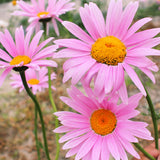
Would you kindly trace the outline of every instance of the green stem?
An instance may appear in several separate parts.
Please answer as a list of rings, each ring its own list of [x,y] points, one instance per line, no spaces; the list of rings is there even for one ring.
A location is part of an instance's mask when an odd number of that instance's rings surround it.
[[[48,148],[48,144],[47,143],[45,129],[43,117],[40,106],[35,96],[34,94],[33,96],[33,94],[29,88],[27,83],[26,80],[25,73],[24,71],[20,71],[20,75],[25,89],[28,94],[35,104],[35,108],[36,107],[39,114],[40,119],[42,128],[43,137],[45,149],[45,153],[46,153],[47,160],[50,160]]]
[[[43,24],[44,34],[44,40],[46,40],[47,32],[47,28],[46,30],[47,26],[47,24],[44,20],[42,23]]]
[[[155,158],[143,149],[140,145],[140,144],[137,143],[133,143],[137,149],[139,149],[145,156],[151,160],[157,160]]]
[[[145,89],[147,94],[146,98],[150,109],[152,119],[154,128],[155,142],[156,149],[159,149],[158,142],[158,128],[156,116],[155,110],[151,99],[149,94],[146,88]]]
[[[35,133],[34,131],[35,135],[36,143],[37,152],[38,160],[40,160],[40,156],[39,143],[38,138],[37,134],[38,136],[37,131],[37,108],[35,106]]]
[[[52,86],[51,81],[51,69],[52,68],[48,67],[48,83],[49,97],[53,110],[53,112],[57,112],[57,109],[52,96],[52,91],[51,84]],[[59,156],[60,149],[59,138],[59,134],[57,133],[55,133],[56,141],[56,153],[55,160],[58,160]],[[46,35],[47,31],[46,33],[47,22],[43,21],[42,24],[43,22],[44,36],[44,41],[47,37],[47,33]],[[59,126],[57,116],[55,119],[55,128],[57,128]]]
[[[56,112],[57,112],[57,109],[52,96],[51,80],[51,69],[52,68],[48,67],[48,77],[49,91],[49,97],[51,104],[53,108],[53,111]],[[56,135],[56,144],[57,148],[56,149],[56,153],[55,160],[58,160],[60,148],[59,141],[59,134],[58,133],[54,134]],[[57,128],[59,126],[57,116],[55,119],[55,128]]]

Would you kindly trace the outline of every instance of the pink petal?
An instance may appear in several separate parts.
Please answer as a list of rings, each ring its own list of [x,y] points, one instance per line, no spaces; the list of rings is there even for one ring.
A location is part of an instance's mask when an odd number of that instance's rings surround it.
[[[83,115],[88,117],[90,112],[89,111],[91,110],[86,107],[82,105],[78,102],[76,102],[66,97],[62,97],[64,96],[60,97],[61,100],[69,106],[78,112],[82,114],[83,114]]]
[[[81,146],[81,144],[80,144],[75,147],[70,149],[67,153],[65,157],[67,158],[72,156],[76,154],[79,150]]]
[[[119,31],[119,27],[121,20],[120,16],[121,18],[122,16],[122,0],[117,0],[117,3],[116,1],[114,8],[113,6],[112,13],[111,12],[112,16],[110,20],[110,22],[108,22],[110,25],[109,31],[108,34],[111,35],[115,35],[116,36]],[[106,14],[111,14],[109,12]],[[116,26],[115,23],[114,22],[116,22]],[[105,22],[107,23],[107,21]]]
[[[18,56],[17,55],[15,44],[12,46],[13,45],[9,43],[11,42],[10,39],[7,39],[6,35],[4,35],[1,31],[0,33],[0,41],[3,46],[10,55],[14,57],[14,56]]]
[[[142,42],[136,45],[136,49],[138,47],[146,48],[150,48],[154,47],[158,45],[160,41],[160,37],[156,37],[158,38],[149,39]]]
[[[1,49],[0,50],[0,58],[8,62],[10,62],[12,59],[6,52]]]
[[[70,32],[81,40],[89,44],[93,44],[94,42],[92,38],[78,26],[75,24],[71,22],[65,21],[62,23]]]
[[[97,6],[97,5],[91,2],[89,4],[90,11],[91,17],[92,19],[93,17],[93,21],[95,25],[96,29],[99,33],[100,37],[105,37],[106,35],[105,27],[105,23],[102,12],[101,11]]]
[[[12,69],[12,67],[5,69],[3,73],[1,74],[0,79],[0,85],[1,87],[6,77]]]
[[[35,53],[37,53],[44,47],[52,40],[53,40],[53,37],[51,37],[47,39],[38,45],[35,51]],[[55,51],[55,50],[54,49],[54,51]]]
[[[124,80],[121,86],[118,91],[119,95],[121,99],[124,104],[128,104],[128,95],[126,85]]]
[[[101,156],[101,160],[109,160],[110,154],[109,150],[107,146],[107,138],[105,135],[103,138],[102,147]]]
[[[112,14],[116,11],[114,10],[118,8],[114,7],[116,6],[115,0],[111,0],[109,4],[107,15],[106,20],[106,30],[108,35],[111,35],[113,33],[111,32],[112,26],[111,28],[112,24],[112,18],[115,16],[112,16],[116,14]]]
[[[123,63],[123,66],[125,69],[127,73],[132,80],[142,93],[145,97],[146,95],[146,93],[144,88],[136,73],[129,65],[125,63],[124,65]]]
[[[118,122],[117,127],[115,131],[115,134],[118,135],[126,140],[126,141],[131,142],[137,143],[138,141],[138,139],[133,136],[132,131],[130,131],[127,129],[123,127],[123,123],[124,123],[123,121],[121,125],[120,126]]]
[[[126,34],[128,29],[132,22],[136,12],[138,8],[138,2],[130,2],[126,7],[122,15],[122,18],[121,23],[119,27],[119,33],[118,38],[119,36],[121,40],[125,34]]]
[[[56,52],[53,56],[53,58],[61,58],[76,57],[81,57],[86,56],[90,54],[90,52],[86,51],[82,51],[71,49],[65,48],[67,49],[63,49],[58,52]]]
[[[60,40],[57,40],[53,42],[56,43],[58,45],[66,47],[73,49],[85,51],[91,51],[91,46],[79,40],[75,39],[64,39]]]
[[[111,91],[113,88],[113,77],[112,66],[108,66],[108,68],[106,65],[107,70],[105,82],[105,92],[106,94],[110,92],[111,92]]]
[[[107,70],[105,66],[105,64],[102,64],[98,72],[95,82],[94,90],[97,95],[101,92],[105,85],[105,78],[107,77],[105,77]]]
[[[145,24],[152,20],[152,18],[144,18],[140,20],[139,20],[132,25],[129,29],[126,36],[124,37],[123,41],[124,41],[130,37],[131,36],[137,31]]]
[[[132,50],[130,50],[128,51],[127,56],[128,58],[128,56],[131,57],[138,57],[141,56],[139,57],[144,56],[153,56],[151,55],[156,56],[160,56],[160,51],[155,49],[145,48],[136,48]]]
[[[130,37],[124,41],[125,45],[128,47],[139,44],[140,43],[144,41],[152,38],[157,35],[160,31],[160,28],[156,28],[152,29],[149,29],[144,31],[138,32],[134,34]]]
[[[33,32],[34,31],[30,30],[26,33],[25,39],[25,43],[24,41],[25,45],[25,53],[29,52],[28,51],[29,44],[30,42],[31,36]]]
[[[76,68],[76,72],[75,70],[73,77],[72,75],[72,79],[71,83],[74,85],[78,83],[78,82],[85,74],[95,63],[95,60],[90,59],[90,61],[88,61],[82,64],[77,67],[74,68]]]
[[[32,65],[42,66],[46,66],[57,67],[57,63],[51,60],[38,60],[36,61],[31,63],[26,65],[26,66],[30,67]]]
[[[45,48],[35,55],[33,59],[32,58],[33,61],[44,58],[48,57],[52,57],[54,50],[55,52],[58,47],[57,45],[52,45],[50,46],[49,46]]]
[[[67,141],[76,137],[78,137],[91,130],[88,128],[85,129],[80,129],[74,130],[70,132],[69,132],[63,136],[59,139],[59,143],[63,143],[63,142]]]
[[[79,137],[74,138],[66,143],[64,145],[62,149],[67,149],[72,148],[77,146],[81,143],[83,142],[86,143],[84,141],[90,137],[91,133],[88,133],[84,135]]]
[[[55,19],[53,17],[52,20],[53,26],[55,30],[55,32],[57,35],[58,37],[59,35],[59,31],[57,23]]]
[[[125,63],[136,66],[137,67],[141,67],[150,69],[148,68],[150,67],[154,67],[155,65],[156,64],[152,62],[149,58],[145,57],[126,57],[124,61]]]
[[[120,160],[120,157],[119,152],[117,146],[117,142],[115,141],[113,133],[108,135],[107,136],[107,145],[109,150],[112,155],[116,160]]]
[[[82,78],[83,83],[87,86],[89,86],[91,81],[94,76],[98,71],[99,70],[101,65],[100,65],[97,63],[95,63],[89,71],[90,72],[85,73],[87,74]]]
[[[29,47],[29,51],[27,52],[29,52],[31,57],[35,54],[35,51],[37,47],[41,37],[43,33],[43,31],[39,31],[33,38],[31,42]]]
[[[98,138],[98,136],[94,133],[92,133],[88,139],[83,143],[77,154],[75,158],[75,160],[78,160],[85,156],[91,149],[95,144]]]
[[[100,37],[96,28],[92,19],[91,20],[91,15],[89,7],[86,3],[84,8],[81,7],[79,10],[80,16],[83,23],[85,27],[88,32],[92,37],[95,41],[96,40]]]
[[[67,132],[71,130],[72,130],[72,128],[64,126],[61,126],[57,128],[53,131],[56,133],[62,133]]]
[[[140,159],[140,157],[133,147],[130,143],[130,142],[127,141],[118,135],[117,136],[120,141],[122,145],[126,150],[128,152],[135,157],[139,159]]]
[[[15,34],[15,38],[17,53],[19,55],[24,55],[25,54],[24,49],[24,32],[22,26],[21,27],[16,29]]]
[[[96,160],[100,159],[100,155],[102,148],[102,136],[100,135],[99,134],[95,145],[93,146],[92,151],[92,160]]]
[[[138,68],[143,72],[151,79],[154,84],[155,84],[155,78],[151,71],[148,69],[144,68],[140,67],[142,68]]]

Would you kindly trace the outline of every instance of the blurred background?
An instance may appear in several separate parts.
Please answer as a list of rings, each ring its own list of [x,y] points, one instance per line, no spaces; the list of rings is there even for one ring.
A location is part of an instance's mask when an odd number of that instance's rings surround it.
[[[0,89],[0,160],[37,160],[34,132],[34,104],[24,91],[20,93],[18,90],[13,89],[10,85],[11,81],[9,75],[5,81],[3,85]],[[14,35],[15,28],[21,25],[26,28],[28,24],[28,18],[22,17],[11,16],[12,12],[18,9],[18,7],[15,1],[7,0],[0,0],[0,31],[3,31],[6,27]],[[54,118],[53,111],[48,98],[48,92],[46,89],[44,92],[36,94],[41,105],[44,117],[50,154],[51,159],[53,160],[55,155],[55,136],[52,131],[54,128]],[[154,19],[145,25],[141,30],[152,28],[160,27],[160,1],[152,0],[139,0],[140,6],[135,17],[134,22],[144,17],[151,17]],[[70,85],[70,81],[62,85],[63,70],[62,66],[65,59],[59,59],[55,61],[59,64],[57,69],[52,69],[57,75],[57,79],[53,81],[53,85],[56,87],[56,91],[53,92],[53,96],[58,110],[70,110],[65,104],[60,101],[59,96],[67,96],[66,90]],[[63,20],[71,21],[75,23],[84,29],[83,25],[80,19],[78,12],[79,7],[85,5],[83,3],[94,2],[102,9],[104,16],[106,16],[109,0],[73,0],[77,3],[74,11],[66,13],[66,14],[59,17]],[[153,101],[156,111],[157,115],[157,119],[160,119],[160,76],[159,72],[155,73],[156,80],[156,84],[152,84],[152,82],[143,74],[137,69],[136,71],[140,78],[147,87]],[[149,112],[147,103],[144,97],[140,102],[138,109],[141,113],[134,120],[144,121],[150,124],[148,128],[153,134],[153,127]],[[55,37],[55,39],[62,38],[68,38],[73,37],[59,22],[58,24],[60,32],[60,37],[57,37],[51,25],[49,36]],[[138,92],[137,88],[134,85],[130,79],[126,76],[126,82],[129,93],[130,96]],[[160,57],[149,57],[160,67]],[[65,155],[66,151],[61,150],[59,160],[66,160]],[[142,146],[146,146],[152,142],[139,140]],[[39,122],[39,139],[42,140],[41,126]],[[45,160],[43,149],[41,149],[41,155],[42,160]],[[124,7],[131,0],[123,0]],[[157,49],[160,49],[160,46],[156,46]],[[78,86],[81,90],[81,86],[79,83]],[[160,123],[158,127],[160,133]],[[133,158],[129,156],[129,160]],[[72,160],[73,158],[67,159]],[[0,46],[2,48],[1,43]]]

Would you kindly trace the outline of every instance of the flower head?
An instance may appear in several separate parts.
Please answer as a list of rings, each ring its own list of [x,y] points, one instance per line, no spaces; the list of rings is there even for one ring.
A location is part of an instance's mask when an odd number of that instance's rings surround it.
[[[142,96],[141,92],[129,98],[129,102],[128,105],[123,104],[117,105],[118,98],[116,94],[110,98],[106,97],[101,103],[96,100],[96,98],[90,90],[91,89],[87,90],[87,96],[83,95],[77,88],[73,87],[69,91],[68,89],[68,93],[71,98],[61,97],[61,100],[71,107],[76,113],[65,111],[56,112],[55,114],[60,121],[62,125],[54,130],[54,132],[59,133],[67,133],[60,138],[59,142],[61,143],[66,142],[63,147],[63,149],[70,149],[66,155],[68,157],[75,155],[75,160],[81,160],[79,159],[88,160],[94,159],[97,160],[109,160],[111,154],[116,160],[120,159],[124,160],[128,159],[125,150],[136,158],[140,158],[139,156],[132,146],[131,142],[137,143],[138,141],[136,137],[151,140],[153,139],[150,133],[146,128],[147,124],[143,122],[133,121],[129,119],[136,116],[139,112],[135,110]]]
[[[1,69],[5,69],[0,78],[0,86],[1,86],[5,78],[9,72],[13,69],[16,71],[19,71],[31,68],[38,70],[41,69],[38,67],[43,66],[49,66],[56,67],[57,65],[54,61],[50,60],[40,60],[43,58],[52,57],[54,52],[55,50],[56,52],[57,47],[56,45],[52,45],[45,48],[43,48],[44,46],[50,42],[54,38],[49,38],[41,43],[39,44],[40,39],[43,33],[43,31],[39,31],[31,40],[32,32],[31,30],[26,33],[26,36],[24,36],[24,31],[22,27],[16,29],[15,36],[15,43],[14,41],[8,30],[4,30],[6,31],[4,33],[0,32],[0,41],[5,49],[7,51],[0,49],[0,67]]]
[[[15,6],[17,5],[17,0],[12,0],[12,5]]]
[[[25,16],[29,17],[29,22],[32,23],[28,26],[27,30],[36,28],[36,31],[39,31],[40,29],[40,22],[47,22],[52,21],[56,34],[59,35],[59,32],[58,27],[56,21],[57,20],[61,22],[61,21],[59,18],[59,16],[67,12],[68,11],[73,10],[74,3],[71,3],[70,0],[48,0],[48,3],[46,8],[45,5],[45,0],[41,0],[35,1],[37,0],[31,0],[31,4],[29,4],[21,0],[18,2],[17,3],[19,4],[21,11],[16,11],[12,14],[15,15]],[[49,23],[47,23],[47,33],[49,28]]]
[[[55,43],[61,46],[66,48],[61,50],[54,55],[55,58],[59,58],[72,57],[64,63],[64,75],[63,82],[65,82],[72,78],[72,84],[76,84],[78,81],[82,80],[86,85],[90,85],[92,79],[94,79],[94,89],[96,94],[100,97],[100,101],[104,98],[107,93],[118,91],[119,94],[123,102],[128,103],[126,86],[124,80],[124,71],[126,71],[130,78],[144,95],[146,95],[144,88],[136,73],[132,67],[133,66],[137,67],[143,72],[155,83],[155,79],[151,71],[158,71],[158,66],[145,56],[160,55],[160,51],[151,48],[160,43],[160,37],[152,38],[160,32],[160,28],[151,29],[143,31],[137,32],[143,25],[151,20],[151,18],[144,18],[131,25],[135,14],[138,8],[138,2],[130,2],[123,11],[122,4],[122,0],[111,0],[108,10],[106,20],[106,23],[104,19],[103,15],[97,5],[91,2],[89,4],[85,4],[84,8],[80,7],[80,16],[83,23],[88,33],[84,32],[80,27],[75,24],[71,22],[64,21],[63,24],[71,33],[79,39],[65,39],[55,40]]]
[[[42,67],[39,71],[37,71],[33,69],[29,69],[25,71],[26,80],[29,87],[30,88],[32,89],[33,94],[35,94],[39,91],[40,92],[44,90],[46,88],[48,88],[48,77],[47,72],[48,74],[48,69],[46,67]],[[24,86],[21,79],[20,75],[15,73],[12,73],[12,76],[9,78],[13,81],[10,83],[13,88],[19,88],[20,93],[24,88]],[[51,76],[51,80],[56,79],[56,77],[55,73],[52,73]],[[53,87],[51,88],[55,90],[55,87],[51,86]]]

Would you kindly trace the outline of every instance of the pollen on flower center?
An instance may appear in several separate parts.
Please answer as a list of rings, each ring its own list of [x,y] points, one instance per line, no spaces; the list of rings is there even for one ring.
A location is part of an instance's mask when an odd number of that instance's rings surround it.
[[[31,62],[31,60],[28,56],[22,55],[20,55],[15,57],[11,60],[10,65],[17,65],[21,63],[22,61],[24,66],[25,65]]]
[[[94,129],[94,132],[100,135],[104,135],[103,136],[113,132],[114,128],[115,129],[117,121],[116,117],[110,110],[100,109],[95,111],[94,111],[91,116],[90,121],[91,127],[93,131]]]
[[[17,3],[17,0],[12,0],[12,4],[14,7]]]
[[[40,18],[43,18],[41,17],[46,16],[50,13],[45,11],[44,12],[40,12],[36,15]]]
[[[108,65],[118,65],[118,63],[122,63],[126,55],[126,48],[124,44],[117,38],[113,36],[110,36],[106,37],[100,38],[92,45],[91,54],[92,58],[94,58],[97,62],[102,63],[104,63]]]
[[[37,79],[31,79],[26,82],[31,85],[35,85],[39,84],[39,80]]]

